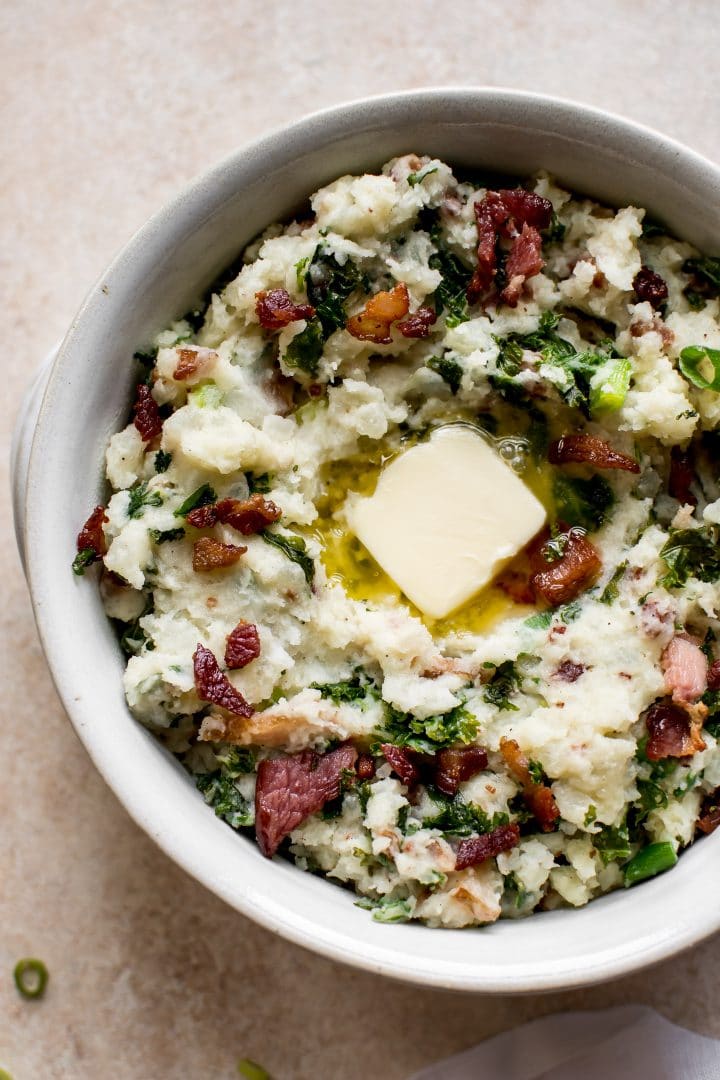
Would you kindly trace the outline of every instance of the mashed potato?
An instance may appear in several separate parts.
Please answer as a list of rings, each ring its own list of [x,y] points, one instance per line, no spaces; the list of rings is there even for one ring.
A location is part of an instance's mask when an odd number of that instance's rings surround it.
[[[312,217],[269,229],[246,252],[241,271],[193,312],[161,333],[144,359],[146,380],[131,424],[113,437],[107,451],[108,504],[80,535],[77,572],[102,555],[101,590],[126,652],[125,692],[131,711],[180,757],[214,811],[239,831],[256,829],[260,845],[353,890],[380,921],[419,919],[438,927],[462,927],[588,900],[671,867],[679,850],[715,825],[714,793],[720,781],[716,731],[720,674],[717,656],[720,498],[715,431],[720,415],[720,264],[670,236],[633,206],[615,211],[561,189],[547,175],[499,193],[457,176],[440,160],[411,155],[389,162],[379,174],[340,178],[311,197]],[[383,465],[442,425],[459,421],[474,426],[544,504],[552,527],[473,600],[443,620],[430,620],[411,605],[351,533],[344,515],[345,497],[371,494]]]

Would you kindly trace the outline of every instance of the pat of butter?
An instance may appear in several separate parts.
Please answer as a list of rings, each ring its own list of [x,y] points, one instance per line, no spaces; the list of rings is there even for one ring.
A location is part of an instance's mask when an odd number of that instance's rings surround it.
[[[393,460],[383,469],[372,497],[349,499],[346,505],[347,524],[397,586],[427,617],[443,618],[470,599],[497,574],[507,561],[519,552],[543,526],[547,515],[541,503],[476,430],[461,423],[438,428],[427,442],[416,445]]]

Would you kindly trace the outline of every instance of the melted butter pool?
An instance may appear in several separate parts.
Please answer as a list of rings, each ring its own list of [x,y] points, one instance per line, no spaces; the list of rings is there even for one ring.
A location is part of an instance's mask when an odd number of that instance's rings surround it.
[[[450,615],[436,621],[424,614],[411,603],[344,523],[342,508],[349,493],[353,492],[366,497],[372,495],[383,467],[393,458],[418,440],[413,439],[401,445],[367,440],[357,456],[325,466],[321,474],[323,492],[317,503],[319,515],[313,530],[322,547],[322,560],[329,579],[341,585],[352,599],[379,604],[403,604],[437,636],[461,633],[484,634],[489,632],[505,618],[533,613],[535,607],[514,602],[505,591],[491,584]],[[551,466],[545,461],[537,462],[530,455],[527,440],[516,435],[490,436],[483,432],[503,459],[514,467],[524,482],[546,509],[551,521],[553,517]],[[508,568],[523,560],[521,555]]]

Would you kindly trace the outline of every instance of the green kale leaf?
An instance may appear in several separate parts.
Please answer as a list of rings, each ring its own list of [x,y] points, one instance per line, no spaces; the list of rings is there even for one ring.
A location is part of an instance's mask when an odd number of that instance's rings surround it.
[[[284,362],[288,367],[299,369],[312,376],[317,374],[326,336],[319,318],[311,318],[307,323],[305,329],[292,338],[283,357]]]
[[[309,302],[315,307],[323,341],[335,330],[344,328],[346,322],[345,303],[354,291],[361,289],[367,293],[368,288],[366,279],[355,263],[348,259],[342,264],[320,244],[315,252],[305,274],[305,284]]]
[[[684,586],[690,576],[704,582],[714,582],[720,578],[720,527],[713,525],[706,525],[696,529],[686,529],[673,532],[661,550],[660,555],[668,570],[660,579],[660,584],[667,588],[678,588]]]
[[[557,472],[553,480],[553,496],[557,518],[568,525],[580,527],[590,531],[597,530],[606,520],[615,500],[612,489],[602,477],[596,475],[588,479],[570,477],[563,473]]]
[[[137,484],[129,490],[129,499],[127,511],[129,517],[135,519],[142,516],[146,507],[159,507],[163,501],[161,493],[158,491],[148,492],[148,483],[145,481]]]
[[[454,328],[468,319],[466,291],[473,272],[463,264],[458,257],[451,253],[440,240],[437,230],[435,229],[432,238],[438,250],[430,256],[429,263],[430,268],[440,271],[442,279],[434,295],[435,308],[438,314],[445,313],[445,323],[448,328]]]
[[[476,718],[461,704],[446,713],[420,719],[409,713],[403,713],[387,703],[382,727],[374,732],[374,749],[383,743],[390,743],[422,753],[434,754],[440,749],[461,743],[466,744],[472,742],[477,734],[478,726]]]
[[[212,806],[216,815],[224,820],[235,829],[252,825],[254,821],[254,814],[252,806],[244,797],[237,788],[233,777],[221,770],[210,773],[195,776],[196,785],[203,795],[207,804]]]
[[[319,690],[324,698],[331,700],[335,705],[365,701],[369,695],[376,696],[374,684],[361,674],[357,674],[351,679],[331,684],[323,684],[315,683],[311,684],[311,688]]]
[[[501,711],[517,711],[518,707],[510,701],[510,697],[522,688],[522,677],[517,669],[516,663],[510,659],[497,666],[485,688],[482,699],[487,703],[492,705]]]
[[[497,813],[490,817],[478,806],[467,802],[458,794],[453,797],[449,797],[431,785],[428,789],[428,795],[437,808],[437,813],[424,817],[424,827],[436,828],[445,833],[455,836],[464,836],[487,833],[500,825],[509,823],[509,815],[505,813]]]
[[[166,472],[172,461],[172,454],[159,449],[155,455],[154,462],[155,471],[159,474]]]
[[[213,488],[208,483],[204,483],[189,495],[186,499],[174,512],[174,517],[185,517],[194,509],[213,503],[217,500],[217,495]]]
[[[456,361],[451,358],[445,356],[443,357],[432,357],[427,362],[427,367],[437,373],[448,385],[455,395],[460,387],[463,374],[462,366]]]

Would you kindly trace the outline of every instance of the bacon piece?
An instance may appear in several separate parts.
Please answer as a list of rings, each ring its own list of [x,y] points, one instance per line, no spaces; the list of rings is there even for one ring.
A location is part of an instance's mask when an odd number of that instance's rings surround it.
[[[653,704],[648,710],[645,721],[649,737],[645,749],[645,755],[649,760],[654,761],[670,757],[682,758],[692,756],[696,751],[704,749],[705,745],[699,734],[694,728],[686,711],[667,698]]]
[[[661,658],[661,663],[667,691],[671,693],[673,702],[682,705],[697,701],[703,694],[707,688],[708,664],[707,659],[697,643],[687,635],[681,634],[675,636],[666,647]]]
[[[404,337],[411,338],[423,338],[427,337],[430,331],[430,327],[436,323],[437,319],[437,315],[435,311],[428,306],[422,306],[402,321],[397,324],[397,328]]]
[[[194,543],[193,547],[192,564],[194,572],[212,571],[234,565],[247,550],[247,546],[238,546],[230,544],[225,544],[212,537],[204,537]]]
[[[407,287],[402,281],[391,290],[378,292],[367,301],[362,311],[348,320],[346,328],[351,335],[360,340],[365,340],[380,344],[392,344],[391,324],[407,315],[409,308],[409,299]]]
[[[225,664],[230,669],[241,669],[259,656],[261,651],[259,635],[256,626],[250,622],[240,621],[227,637],[225,653]]]
[[[295,304],[286,290],[282,289],[256,292],[256,313],[261,326],[266,329],[279,330],[297,320],[313,318],[315,314],[315,308],[309,304],[301,305]]]
[[[523,790],[523,797],[544,832],[552,831],[560,815],[554,796],[550,787],[544,784],[536,783],[533,779],[530,771],[528,759],[516,741],[503,737],[500,741],[500,752],[508,768],[521,785]]]
[[[173,373],[173,378],[177,381],[185,381],[193,377],[212,364],[218,359],[218,353],[214,350],[202,347],[194,348],[180,348],[176,350],[178,361]]]
[[[419,756],[408,749],[389,744],[382,744],[381,749],[387,761],[402,783],[409,787],[413,786],[420,778]]]
[[[346,743],[323,755],[307,750],[297,755],[263,759],[258,766],[255,799],[255,821],[257,842],[263,854],[267,857],[274,855],[283,839],[311,815],[320,811],[325,804],[339,796],[343,772],[354,769],[357,753],[351,743]]]
[[[248,718],[253,715],[254,709],[237,689],[231,684],[226,675],[222,672],[212,651],[198,643],[193,658],[195,690],[200,700],[210,702],[223,708],[237,716]]]
[[[544,261],[542,257],[542,239],[537,229],[530,225],[524,223],[520,235],[514,239],[505,265],[507,284],[501,293],[501,297],[510,307],[515,307],[521,295],[523,286],[527,279],[537,274],[544,267]]]
[[[149,443],[162,432],[162,421],[157,403],[153,397],[150,388],[144,383],[139,383],[136,389],[136,398],[134,406],[134,424],[145,443]]]
[[[553,539],[555,544],[562,538],[562,554],[560,558],[549,563],[545,557],[548,541],[535,545],[530,554],[533,571],[530,580],[533,590],[553,606],[566,603],[573,599],[592,583],[598,575],[602,566],[598,553],[580,528],[571,528]]]
[[[683,450],[676,446],[671,449],[670,461],[669,482],[668,489],[670,495],[684,505],[697,505],[697,499],[690,489],[696,478],[692,456],[688,450]]]
[[[697,829],[705,834],[709,834],[715,831],[720,824],[720,789],[717,789],[705,796],[700,809],[700,813],[697,819],[696,824]]]
[[[668,297],[668,287],[663,278],[643,264],[633,280],[633,290],[640,301],[648,301],[655,308],[659,308]]]
[[[436,770],[434,780],[437,787],[447,795],[454,796],[457,792],[460,784],[487,767],[488,757],[485,749],[477,746],[468,746],[460,748],[449,748],[441,750],[436,756]]]
[[[585,665],[576,663],[569,659],[561,662],[552,676],[568,683],[574,683],[584,673],[586,669]]]
[[[457,849],[455,870],[460,870],[477,865],[488,859],[513,848],[520,842],[520,829],[516,823],[508,823],[497,827],[488,833],[468,837],[460,842]]]
[[[640,466],[633,458],[617,451],[607,441],[585,433],[564,435],[549,446],[548,459],[551,464],[588,463],[600,469],[614,469],[626,471],[636,474],[640,472]]]
[[[657,314],[652,319],[646,320],[636,320],[631,323],[629,328],[631,336],[635,338],[641,337],[648,333],[654,332],[659,334],[665,347],[669,348],[673,343],[675,339],[675,334],[664,322]]]
[[[356,771],[357,775],[360,780],[369,780],[374,778],[376,771],[374,758],[370,754],[364,753],[360,753],[357,759],[356,766]]]
[[[525,279],[540,270],[543,264],[540,255],[541,241],[538,230],[549,226],[552,216],[552,203],[533,192],[519,188],[488,191],[482,200],[474,204],[478,235],[477,266],[467,290],[468,303],[475,303],[491,286],[497,271],[497,254],[496,243],[499,235],[520,239],[524,233],[525,237],[513,257],[513,248],[508,258],[508,284],[502,298],[514,307]]]
[[[194,527],[199,529],[213,527],[217,522],[217,516],[215,504],[206,504],[190,511],[186,517],[186,521]]]
[[[271,501],[264,498],[260,493],[255,493],[245,500],[231,499],[223,499],[214,506],[217,521],[231,526],[246,536],[255,534],[264,530],[266,526],[277,521],[281,515],[281,510]]]
[[[518,570],[507,570],[496,580],[495,585],[508,595],[516,604],[533,605],[535,601],[535,594],[530,584],[527,572],[523,573]]]
[[[708,689],[715,691],[720,689],[720,660],[715,660],[710,666],[707,673],[707,683]]]
[[[107,550],[107,544],[102,525],[108,521],[103,505],[98,505],[94,509],[78,534],[76,543],[78,553],[89,550],[94,552],[93,561],[105,555]]]

